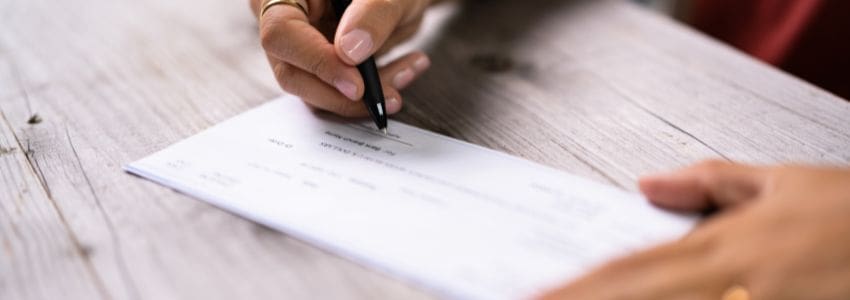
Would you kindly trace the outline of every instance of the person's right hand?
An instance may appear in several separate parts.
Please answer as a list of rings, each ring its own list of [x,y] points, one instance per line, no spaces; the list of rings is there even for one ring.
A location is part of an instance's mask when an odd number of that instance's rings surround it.
[[[430,0],[353,0],[337,26],[333,8],[328,0],[298,0],[308,9],[309,17],[296,7],[284,4],[270,7],[260,21],[260,38],[278,82],[285,91],[300,97],[310,106],[348,117],[367,117],[368,112],[360,101],[364,93],[364,83],[355,66],[376,53],[381,53],[412,36],[417,30]],[[399,91],[407,86],[430,66],[430,59],[423,53],[414,51],[379,69],[388,113],[393,114],[401,109],[402,99]],[[250,0],[252,7],[257,15],[264,0]]]
[[[655,205],[672,210],[698,212],[714,207],[720,210],[682,239],[612,261],[579,279],[547,294],[544,299],[598,299],[602,300],[629,299],[643,300],[678,299],[850,299],[850,180],[850,169],[801,166],[750,166],[718,161],[710,161],[670,173],[641,178],[640,189]]]

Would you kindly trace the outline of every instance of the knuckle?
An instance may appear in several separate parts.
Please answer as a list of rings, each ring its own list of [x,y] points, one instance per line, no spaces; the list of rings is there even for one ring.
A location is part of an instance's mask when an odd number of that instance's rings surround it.
[[[302,96],[302,92],[301,85],[297,83],[297,75],[293,67],[289,66],[285,64],[279,64],[274,67],[274,74],[278,81],[281,88],[290,93],[298,96]]]
[[[329,62],[327,58],[323,55],[319,53],[311,55],[310,61],[307,64],[308,71],[313,74],[317,75],[321,78],[326,78],[325,74],[327,74],[326,70],[329,66]]]
[[[264,21],[260,27],[260,31],[259,35],[261,44],[264,50],[268,51],[272,50],[275,46],[277,39],[277,34],[278,30],[277,29],[276,22],[270,21]]]
[[[261,45],[266,52],[280,59],[287,60],[292,57],[296,49],[294,44],[286,38],[285,32],[287,27],[293,27],[287,24],[292,21],[290,20],[281,21],[270,18],[264,21],[260,28],[260,41]]]

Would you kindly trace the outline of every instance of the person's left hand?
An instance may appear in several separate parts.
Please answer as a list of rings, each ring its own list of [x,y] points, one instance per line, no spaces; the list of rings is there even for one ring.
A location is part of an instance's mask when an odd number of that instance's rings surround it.
[[[753,167],[721,162],[708,162],[673,173],[645,178],[640,181],[640,189],[656,205],[674,210],[697,211],[712,207],[718,207],[721,211],[680,240],[609,263],[586,276],[546,295],[543,299],[721,299],[733,287],[741,287],[736,294],[749,294],[749,299],[850,299],[850,170],[803,167]]]
[[[259,20],[259,38],[279,85],[287,92],[297,96],[311,107],[332,112],[344,117],[364,117],[369,115],[361,100],[366,90],[357,66],[374,55],[383,53],[414,35],[422,23],[427,7],[436,0],[353,0],[338,22],[330,1],[324,0],[298,0],[299,5],[272,5]],[[400,91],[409,85],[429,68],[430,61],[427,55],[420,51],[413,51],[381,67],[379,71],[388,114],[394,114],[400,111],[403,103]],[[262,6],[270,1],[262,0],[249,0],[253,11],[259,17]]]

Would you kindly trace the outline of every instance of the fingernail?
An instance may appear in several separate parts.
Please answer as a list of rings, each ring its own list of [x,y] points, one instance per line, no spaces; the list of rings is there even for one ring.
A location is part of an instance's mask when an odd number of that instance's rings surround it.
[[[402,70],[395,75],[393,80],[393,84],[396,89],[402,89],[409,85],[415,77],[415,74],[410,68]]]
[[[397,98],[393,97],[388,99],[387,98],[386,104],[387,110],[389,114],[393,114],[399,112],[401,109],[401,103]]]
[[[334,81],[334,85],[337,89],[340,92],[348,98],[353,101],[357,101],[357,88],[355,84],[351,82],[346,80],[339,79]]]
[[[414,62],[413,66],[414,68],[417,72],[421,72],[429,68],[431,63],[429,58],[426,56],[422,56]]]
[[[360,63],[367,58],[371,52],[373,45],[371,37],[369,33],[360,29],[356,29],[346,34],[341,38],[340,43],[342,49],[349,58],[356,63]]]

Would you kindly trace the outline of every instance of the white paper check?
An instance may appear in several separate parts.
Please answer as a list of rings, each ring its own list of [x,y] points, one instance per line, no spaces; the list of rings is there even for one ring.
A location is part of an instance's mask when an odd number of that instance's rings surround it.
[[[501,153],[391,121],[389,137],[373,130],[368,123],[350,123],[312,114],[297,98],[286,96],[237,116],[126,167],[128,171],[201,199],[255,221],[287,233],[355,261],[413,283],[448,298],[477,299],[506,299],[527,298],[578,276],[609,259],[683,235],[693,226],[696,218],[671,214],[652,207],[640,196]]]

